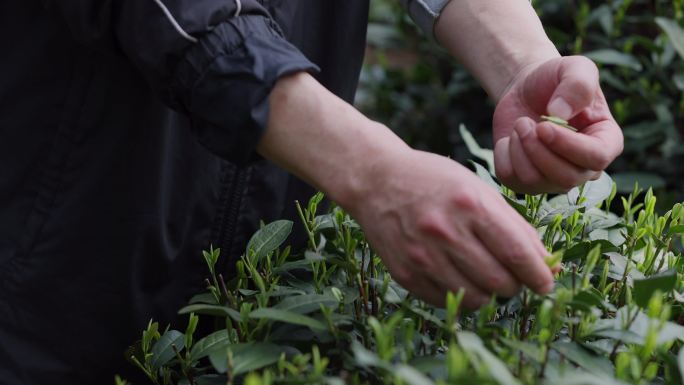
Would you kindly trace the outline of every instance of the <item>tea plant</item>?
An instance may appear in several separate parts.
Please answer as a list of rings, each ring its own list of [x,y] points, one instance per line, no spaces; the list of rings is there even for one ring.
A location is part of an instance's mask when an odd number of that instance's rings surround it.
[[[316,212],[323,196],[318,193],[304,206],[296,205],[308,239],[307,249],[297,253],[283,246],[294,224],[283,220],[266,224],[253,236],[236,266],[236,277],[225,277],[215,268],[221,251],[213,248],[203,253],[208,268],[207,291],[195,296],[179,313],[189,315],[186,330],[163,329],[151,320],[141,339],[127,352],[131,361],[140,368],[154,385],[258,384],[555,384],[681,384],[684,372],[684,300],[682,278],[684,266],[679,247],[684,229],[684,206],[677,204],[662,215],[655,211],[656,197],[635,187],[631,194],[619,197],[623,214],[619,216],[608,210],[617,198],[615,183],[606,175],[562,196],[519,196],[497,183],[486,168],[474,163],[476,173],[504,195],[505,199],[536,228],[549,253],[547,264],[560,267],[554,292],[544,297],[525,290],[511,300],[495,299],[474,313],[461,310],[462,293],[448,293],[445,308],[436,308],[416,299],[392,280],[379,258],[368,245],[359,226],[339,206],[324,214]],[[197,335],[198,322],[213,325],[215,331],[208,335]]]

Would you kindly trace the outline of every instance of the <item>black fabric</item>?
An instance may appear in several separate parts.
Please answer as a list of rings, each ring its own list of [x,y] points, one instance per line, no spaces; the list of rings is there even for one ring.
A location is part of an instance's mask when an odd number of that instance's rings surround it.
[[[286,217],[295,218],[292,201],[307,199],[313,189],[254,155],[254,148],[265,126],[268,93],[279,76],[296,70],[312,71],[327,88],[351,102],[363,57],[368,1],[273,0],[257,1],[243,0],[241,16],[236,17],[234,0],[166,0],[162,1],[190,39],[179,34],[154,0],[6,1],[0,3],[0,174],[0,385],[112,384],[115,372],[131,376],[137,385],[145,383],[124,359],[123,352],[152,317],[166,325],[190,296],[200,290],[206,274],[200,252],[211,244],[222,247],[224,268],[228,268],[260,221]]]

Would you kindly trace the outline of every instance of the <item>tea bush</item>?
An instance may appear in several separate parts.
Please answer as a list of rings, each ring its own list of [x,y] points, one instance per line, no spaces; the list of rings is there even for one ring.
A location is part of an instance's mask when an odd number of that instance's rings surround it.
[[[512,206],[533,225],[550,253],[547,263],[553,266],[562,263],[554,292],[543,297],[526,290],[510,300],[495,299],[474,313],[460,310],[462,293],[448,293],[445,308],[436,308],[414,298],[392,280],[380,260],[367,243],[359,226],[339,206],[320,216],[316,211],[323,197],[318,193],[303,207],[297,204],[300,220],[308,236],[308,249],[296,252],[283,246],[294,224],[283,219],[263,226],[251,239],[236,266],[237,276],[227,280],[215,267],[221,251],[213,248],[203,253],[208,268],[207,291],[193,297],[180,313],[189,316],[186,330],[163,329],[151,320],[141,339],[126,354],[155,385],[265,384],[501,384],[605,385],[610,384],[681,384],[684,377],[684,289],[682,281],[684,264],[679,247],[684,229],[684,205],[678,204],[661,216],[654,210],[656,198],[650,189],[643,195],[637,186],[628,196],[620,198],[623,213],[620,217],[607,209],[616,197],[616,187],[608,175],[560,196],[518,196],[498,184],[487,169],[475,163],[477,174],[499,191]],[[214,326],[214,333],[198,336],[198,323]],[[487,160],[489,153],[470,142],[471,149]],[[117,384],[127,383],[118,377]]]
[[[683,188],[681,163],[684,159],[684,147],[681,136],[684,131],[684,30],[680,27],[684,21],[684,0],[611,0],[607,1],[573,0],[533,0],[534,4],[551,39],[562,54],[584,54],[594,60],[600,68],[602,85],[617,121],[623,127],[626,141],[624,155],[612,166],[611,171],[621,193],[628,193],[637,179],[641,185],[661,189],[667,186],[681,199]],[[465,123],[480,141],[491,144],[490,128],[493,106],[477,83],[441,49],[421,36],[397,3],[389,0],[371,1],[372,20],[368,31],[370,47],[356,104],[362,111],[388,124],[412,145],[465,161],[467,157],[458,129],[459,124]]]

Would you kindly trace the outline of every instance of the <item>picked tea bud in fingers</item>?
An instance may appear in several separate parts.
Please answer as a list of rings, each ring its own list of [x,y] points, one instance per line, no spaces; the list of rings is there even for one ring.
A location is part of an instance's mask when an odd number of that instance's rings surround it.
[[[544,120],[555,124],[566,128],[576,132],[578,131],[575,127],[571,126],[567,121],[559,117],[542,115],[541,118]]]

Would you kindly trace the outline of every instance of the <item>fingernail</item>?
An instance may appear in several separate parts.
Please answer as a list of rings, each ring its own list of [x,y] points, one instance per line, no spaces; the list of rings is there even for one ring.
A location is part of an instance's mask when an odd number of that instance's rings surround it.
[[[523,138],[529,135],[533,128],[533,124],[529,121],[524,121],[519,124],[516,125],[515,129],[517,133],[520,138]]]
[[[555,282],[553,281],[550,282],[550,283],[544,286],[541,290],[541,292],[545,294],[548,293],[552,292],[555,286]]]
[[[548,111],[551,116],[555,116],[565,120],[569,120],[572,116],[572,107],[561,97],[557,97],[550,103],[548,107]]]
[[[540,139],[544,142],[548,144],[552,142],[555,136],[555,128],[552,124],[547,123],[547,124],[540,124],[537,130],[537,133]]]

